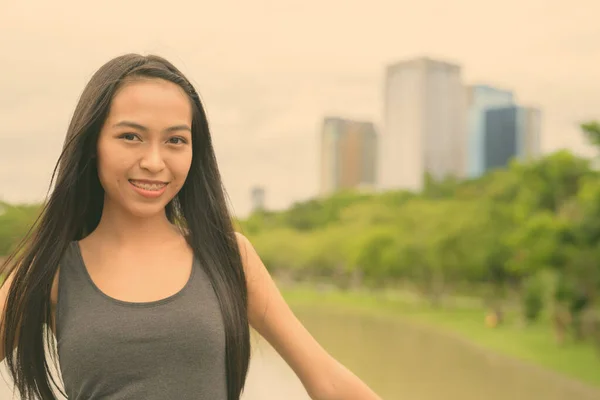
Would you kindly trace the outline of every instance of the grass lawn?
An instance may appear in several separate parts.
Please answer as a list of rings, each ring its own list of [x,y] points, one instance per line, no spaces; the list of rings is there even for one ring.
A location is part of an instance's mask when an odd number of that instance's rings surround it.
[[[321,292],[308,288],[286,288],[281,291],[291,307],[308,306],[337,308],[341,311],[350,311],[359,313],[376,314],[386,318],[403,318],[437,327],[455,334],[480,346],[566,375],[600,388],[600,357],[591,344],[569,343],[561,347],[556,345],[550,324],[543,321],[531,326],[524,327],[507,316],[508,322],[496,328],[489,328],[484,325],[485,310],[476,307],[444,309],[436,309],[422,302],[414,301],[402,296],[387,296],[354,292]]]

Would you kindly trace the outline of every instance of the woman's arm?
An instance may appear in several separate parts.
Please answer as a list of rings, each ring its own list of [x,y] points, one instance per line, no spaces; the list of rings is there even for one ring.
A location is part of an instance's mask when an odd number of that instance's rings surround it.
[[[263,263],[251,243],[242,235],[238,233],[237,237],[246,275],[248,286],[248,313],[251,326],[272,345],[293,370],[301,381],[311,398],[315,400],[381,400],[372,390],[350,371],[326,352],[295,316],[283,298]]]

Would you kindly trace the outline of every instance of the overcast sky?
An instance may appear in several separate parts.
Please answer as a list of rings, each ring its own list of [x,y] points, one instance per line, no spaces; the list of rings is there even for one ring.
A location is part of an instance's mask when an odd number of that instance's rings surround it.
[[[221,170],[237,215],[248,212],[250,187],[256,183],[267,186],[267,206],[279,208],[314,194],[317,190],[318,132],[322,117],[331,114],[380,122],[383,72],[386,64],[422,55],[462,64],[465,83],[486,83],[514,90],[520,103],[542,107],[544,115],[543,148],[547,151],[565,147],[586,155],[593,154],[578,130],[578,122],[600,117],[600,3],[596,0],[454,0],[368,0],[234,0],[152,2],[147,0],[88,2],[82,1],[0,0],[0,197],[10,201],[33,201],[43,197],[79,93],[93,72],[108,59],[126,52],[155,53],[171,59],[195,84],[206,104]]]

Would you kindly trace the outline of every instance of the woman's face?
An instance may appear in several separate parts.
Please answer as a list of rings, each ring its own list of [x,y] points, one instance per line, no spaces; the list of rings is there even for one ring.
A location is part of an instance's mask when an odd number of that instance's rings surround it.
[[[192,110],[189,98],[181,87],[171,82],[159,79],[137,79],[124,84],[117,92],[112,102],[108,116],[100,132],[97,147],[97,163],[99,178],[105,192],[105,207],[117,207],[137,217],[147,217],[164,212],[164,208],[177,194],[186,180],[192,161]]]

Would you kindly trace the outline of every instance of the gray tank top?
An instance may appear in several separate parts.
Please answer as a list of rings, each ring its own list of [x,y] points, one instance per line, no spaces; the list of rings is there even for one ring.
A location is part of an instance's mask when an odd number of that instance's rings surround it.
[[[56,314],[56,331],[59,362],[66,394],[70,400],[86,399],[121,400],[158,400],[173,399],[216,400],[227,399],[224,326],[217,298],[208,277],[195,259],[188,283],[180,292],[159,301],[140,303],[124,302],[107,296],[94,284],[84,264],[78,243],[72,242],[60,264],[58,299]]]

